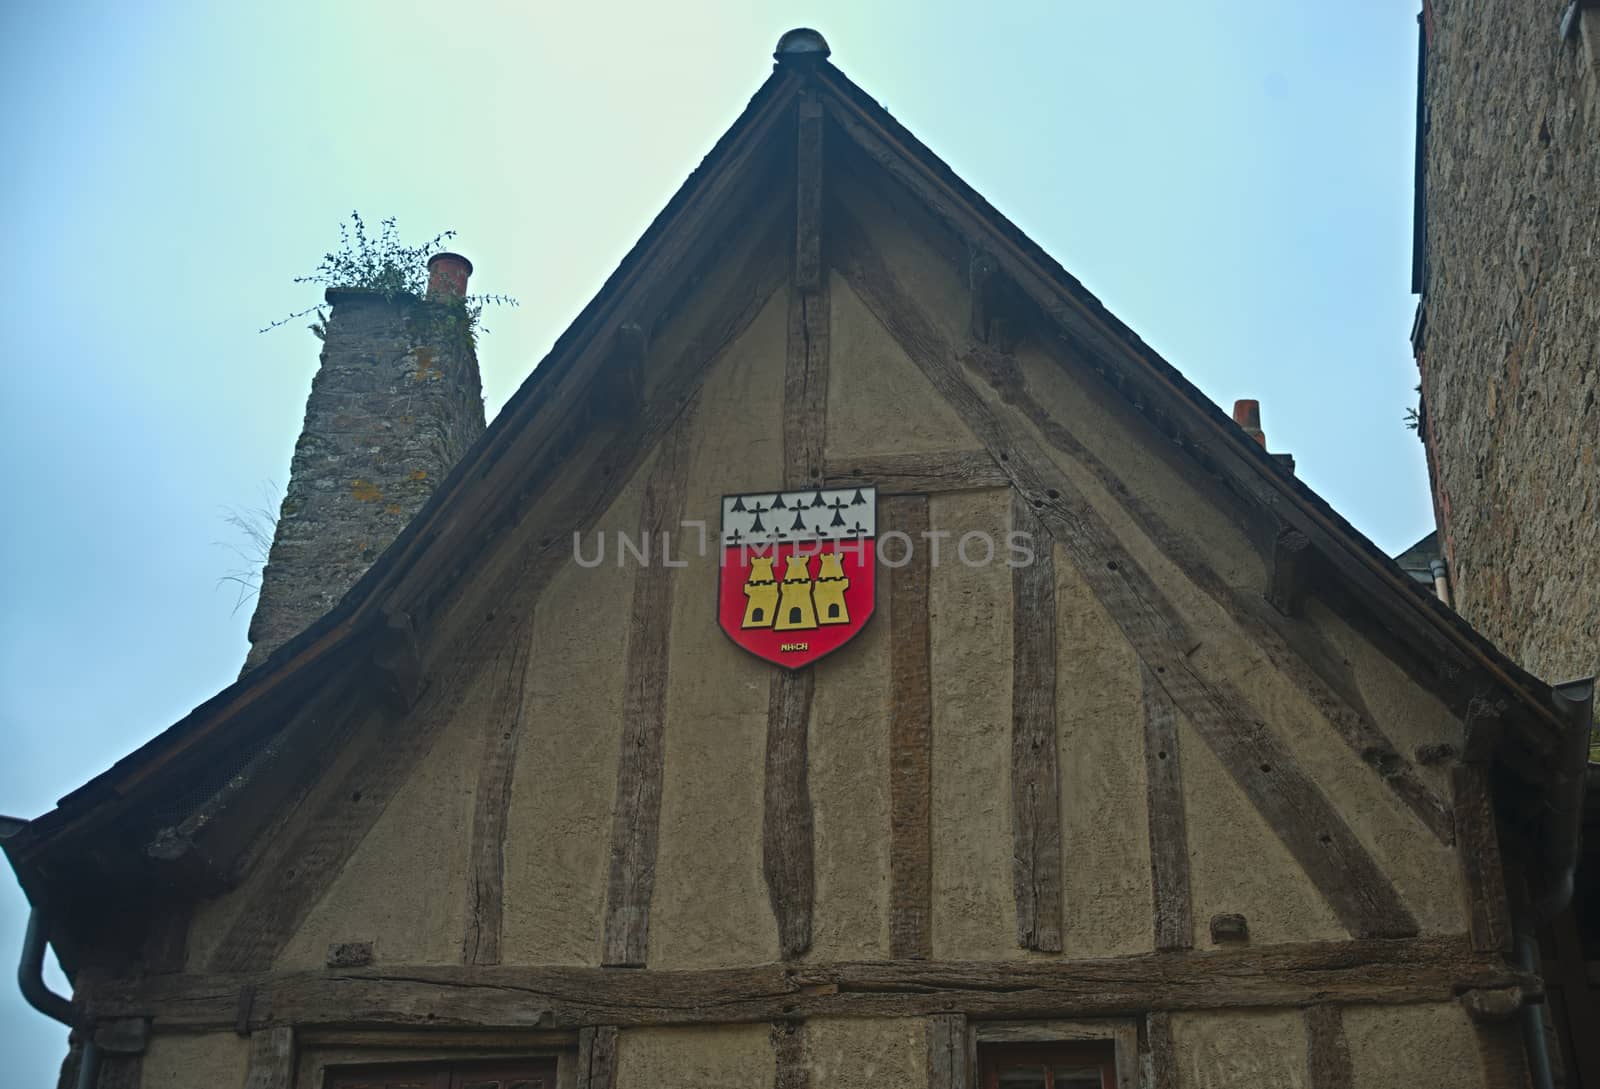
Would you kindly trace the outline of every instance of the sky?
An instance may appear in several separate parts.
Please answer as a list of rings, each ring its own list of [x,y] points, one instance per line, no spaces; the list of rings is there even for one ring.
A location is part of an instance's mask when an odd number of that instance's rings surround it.
[[[1360,0],[1333,7],[1266,0],[1153,0],[1140,4],[1013,2],[432,3],[277,0],[273,4],[59,3],[0,5],[1,225],[15,259],[0,313],[12,363],[0,407],[0,448],[11,498],[0,535],[0,813],[30,818],[234,680],[245,656],[248,612],[223,578],[241,566],[227,512],[256,506],[285,482],[320,344],[297,322],[263,335],[260,327],[319,298],[292,278],[311,271],[353,208],[372,222],[392,214],[412,241],[450,228],[475,267],[473,290],[516,295],[521,307],[489,311],[479,353],[491,416],[523,380],[765,78],[781,31],[810,24],[828,36],[835,62],[1215,401],[1259,397],[1270,448],[1295,454],[1300,476],[1385,550],[1397,553],[1433,527],[1421,446],[1402,422],[1417,380],[1408,345],[1416,27],[1414,4]],[[64,1048],[64,1033],[0,986],[0,1052],[16,1085],[48,1085]],[[8,874],[0,877],[0,961],[19,951],[28,907]]]

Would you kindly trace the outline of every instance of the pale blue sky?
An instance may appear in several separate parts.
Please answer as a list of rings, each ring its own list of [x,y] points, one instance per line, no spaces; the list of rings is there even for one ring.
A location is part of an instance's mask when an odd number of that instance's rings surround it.
[[[1359,0],[1332,7],[1267,0],[1153,0],[1144,4],[911,2],[521,5],[468,3],[88,4],[66,1],[0,10],[4,231],[12,269],[0,305],[10,362],[0,421],[12,498],[0,531],[0,812],[29,817],[232,681],[244,656],[247,616],[217,579],[234,566],[223,509],[256,503],[266,481],[284,482],[319,344],[298,326],[258,336],[257,327],[317,298],[290,279],[314,266],[349,210],[396,215],[413,238],[452,226],[477,269],[474,288],[520,296],[521,310],[491,312],[480,353],[491,414],[521,381],[760,84],[781,30],[808,23],[827,34],[835,61],[1211,397],[1260,397],[1271,447],[1296,454],[1301,476],[1386,550],[1399,551],[1431,527],[1421,447],[1400,421],[1416,380],[1407,345],[1416,28],[1413,4]],[[0,1050],[12,1085],[47,1085],[65,1036],[0,986]],[[7,874],[0,882],[0,958],[10,964],[20,944],[26,905]]]

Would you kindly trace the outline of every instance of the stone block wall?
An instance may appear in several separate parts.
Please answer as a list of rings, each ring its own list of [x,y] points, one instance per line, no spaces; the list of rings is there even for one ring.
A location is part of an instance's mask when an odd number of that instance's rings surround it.
[[[331,609],[403,529],[486,426],[478,364],[459,304],[336,288],[326,294],[330,307],[319,370],[314,379],[282,509],[250,626],[247,670]]]
[[[1560,681],[1600,671],[1600,405],[1600,56],[1600,9],[1583,9],[1573,35],[1563,41],[1559,32],[1565,4],[1551,0],[1428,0],[1425,75],[1426,264],[1420,349],[1426,441],[1444,552],[1452,569],[1456,608],[1491,639],[1541,679]]]

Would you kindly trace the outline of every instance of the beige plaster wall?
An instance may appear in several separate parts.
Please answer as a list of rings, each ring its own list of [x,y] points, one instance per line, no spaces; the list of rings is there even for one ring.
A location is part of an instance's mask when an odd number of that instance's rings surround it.
[[[846,647],[818,662],[809,745],[809,779],[814,812],[815,860],[815,894],[811,959],[820,961],[888,958],[889,814],[890,621],[885,571],[880,570],[877,609],[861,633]]]
[[[1013,845],[1010,807],[1011,571],[1003,562],[984,567],[966,567],[956,558],[956,543],[964,533],[984,530],[1003,542],[1009,529],[1009,496],[1003,490],[934,496],[930,503],[930,529],[951,532],[930,572],[930,649],[933,705],[932,930],[934,957],[956,959],[1010,958],[1024,955],[1017,945],[1012,876]]]
[[[1446,800],[1450,793],[1448,763],[1426,766],[1414,762],[1417,747],[1442,741],[1460,747],[1464,726],[1438,698],[1410,679],[1401,666],[1350,626],[1344,619],[1312,595],[1305,602],[1305,619],[1350,669],[1350,676],[1368,710],[1403,756],[1412,761],[1418,777]]]
[[[1064,888],[1063,954],[1080,957],[1125,955],[1153,950],[1152,902],[1143,743],[1142,708],[1138,658],[1059,546],[1054,549],[1057,623],[1057,706]]]
[[[651,912],[649,962],[652,967],[689,968],[776,961],[777,936],[761,865],[765,741],[772,667],[736,647],[720,629],[716,618],[718,557],[715,547],[704,556],[688,555],[688,566],[677,572],[674,595],[659,847]],[[787,294],[779,290],[742,337],[715,363],[701,394],[686,489],[685,518],[706,520],[711,542],[716,542],[722,494],[769,489],[782,480],[782,391],[787,329]]]
[[[1451,1003],[1438,1005],[1350,1007],[1342,1011],[1343,1024],[1353,1066],[1353,1083],[1363,1089],[1477,1089],[1485,1085],[1475,1029],[1462,1006]]]
[[[826,456],[837,459],[868,454],[929,452],[978,448],[980,444],[956,413],[837,273],[829,278],[832,307],[826,438]]]
[[[1173,1015],[1172,1026],[1178,1089],[1306,1089],[1306,1039],[1302,1015],[1298,1010],[1266,1012],[1243,1011],[1181,1013]]]
[[[142,1062],[141,1089],[232,1089],[244,1084],[248,1068],[249,1040],[232,1032],[189,1035],[162,1034],[153,1036]]]
[[[331,942],[372,941],[378,963],[438,964],[459,962],[465,922],[464,890],[470,854],[471,827],[481,742],[481,716],[501,679],[493,669],[482,668],[457,712],[383,810],[378,819],[277,958],[276,969],[319,968],[325,965]],[[406,728],[403,720],[391,728]]]
[[[820,1019],[807,1022],[805,1028],[805,1055],[812,1089],[880,1089],[927,1084],[925,1022],[921,1019]]]
[[[770,1027],[762,1024],[680,1028],[644,1028],[623,1030],[619,1036],[616,1082],[617,1089],[662,1089],[679,1086],[701,1089],[742,1089],[772,1085],[775,1056],[769,1039]]]
[[[631,562],[618,565],[617,533],[636,541],[644,483],[655,460],[648,457],[583,542],[585,562],[593,559],[603,538],[606,558],[597,567],[564,564],[541,595],[534,612],[533,642],[527,665],[521,725],[504,848],[503,960],[509,963],[598,964],[618,761],[623,694],[625,631],[637,570]]]
[[[1105,389],[1103,380],[1086,368],[1064,364],[1060,357],[1026,341],[1016,347],[1016,363],[1027,390],[1057,424],[1108,469],[1127,488],[1129,496],[1142,503],[1168,527],[1181,533],[1186,545],[1228,584],[1258,595],[1266,583],[1266,566],[1235,511],[1217,501],[1197,467],[1186,472],[1176,464],[1168,440],[1153,435],[1145,422]],[[1083,469],[1076,457],[1041,433],[1044,450],[1055,464],[1069,470]]]
[[[1178,745],[1185,802],[1195,948],[1212,947],[1208,921],[1217,913],[1245,914],[1252,943],[1264,943],[1347,938],[1347,932],[1287,849],[1184,717],[1178,719]]]

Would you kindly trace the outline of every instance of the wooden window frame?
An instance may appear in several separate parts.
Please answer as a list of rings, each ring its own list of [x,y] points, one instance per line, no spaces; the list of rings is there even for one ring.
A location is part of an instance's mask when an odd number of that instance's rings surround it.
[[[577,1082],[578,1032],[555,1030],[429,1030],[387,1029],[365,1030],[313,1029],[297,1032],[298,1053],[293,1084],[298,1089],[322,1089],[333,1084],[329,1075],[387,1067],[425,1069],[439,1066],[555,1062],[557,1089],[568,1089]]]
[[[1111,1046],[1111,1063],[1116,1089],[1139,1089],[1138,1023],[1131,1019],[1095,1019],[1097,1020],[991,1021],[969,1022],[967,1037],[968,1065],[974,1085],[987,1089],[983,1081],[983,1052],[988,1049],[1038,1049],[1042,1061],[1047,1050],[1058,1049],[1065,1050],[1073,1044]]]
[[[370,1080],[382,1082],[403,1079],[409,1083],[414,1079],[418,1089],[459,1089],[478,1080],[504,1081],[523,1076],[523,1072],[539,1066],[549,1077],[549,1089],[557,1089],[560,1083],[559,1058],[553,1055],[487,1058],[464,1056],[418,1060],[368,1061],[324,1066],[318,1089],[349,1089],[349,1082]]]

